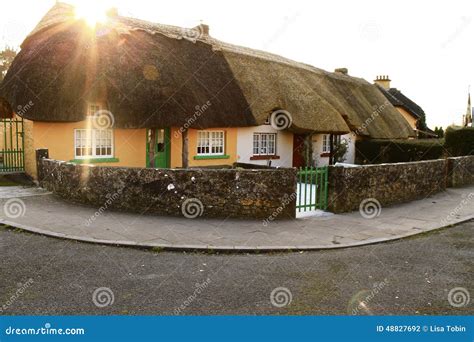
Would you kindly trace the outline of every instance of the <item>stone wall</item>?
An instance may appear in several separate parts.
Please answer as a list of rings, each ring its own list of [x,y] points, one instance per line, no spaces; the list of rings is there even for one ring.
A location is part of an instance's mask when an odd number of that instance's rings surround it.
[[[38,176],[40,185],[65,199],[94,206],[101,210],[107,208],[144,213],[192,217],[197,216],[223,218],[229,217],[266,219],[270,217],[277,219],[295,218],[296,196],[291,196],[296,190],[296,169],[252,170],[220,169],[160,169],[113,167],[86,165],[79,165],[42,158],[47,156],[44,150],[38,150]]]
[[[474,156],[465,156],[463,157],[458,157],[448,158],[448,186],[455,187],[474,184]]]
[[[447,160],[433,160],[414,162],[389,164],[367,165],[347,168],[331,166],[329,170],[329,206],[328,210],[335,213],[346,212],[359,209],[361,202],[366,199],[374,198],[383,206],[410,201],[427,197],[446,188],[447,182]]]

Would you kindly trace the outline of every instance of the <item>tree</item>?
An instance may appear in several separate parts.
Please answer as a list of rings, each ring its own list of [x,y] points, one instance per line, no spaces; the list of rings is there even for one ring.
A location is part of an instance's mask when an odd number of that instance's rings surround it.
[[[340,143],[339,143],[334,146],[333,156],[334,160],[334,163],[344,163],[346,159],[346,154],[348,150],[348,143],[345,139],[341,139]]]
[[[17,52],[12,48],[7,46],[5,49],[0,52],[0,81],[2,81],[13,61],[17,54]]]
[[[438,127],[436,126],[434,130],[434,131],[438,136],[438,138],[443,138],[444,136],[444,131],[442,127]]]

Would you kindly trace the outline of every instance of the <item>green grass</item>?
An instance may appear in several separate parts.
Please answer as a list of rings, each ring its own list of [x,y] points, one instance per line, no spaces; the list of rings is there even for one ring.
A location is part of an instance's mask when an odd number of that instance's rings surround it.
[[[15,186],[19,185],[19,184],[11,180],[4,176],[0,176],[0,186]]]
[[[0,187],[3,186],[16,186],[19,184],[9,181],[4,181],[0,179]]]

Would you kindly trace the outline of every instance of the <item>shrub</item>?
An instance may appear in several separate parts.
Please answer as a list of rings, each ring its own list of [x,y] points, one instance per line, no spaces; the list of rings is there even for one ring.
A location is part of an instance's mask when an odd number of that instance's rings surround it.
[[[391,163],[416,161],[437,159],[442,158],[444,153],[443,140],[441,139],[422,139],[400,140],[369,140],[356,141],[356,164],[368,164]]]
[[[334,159],[334,163],[344,163],[346,159],[345,156],[348,150],[348,145],[347,141],[343,140],[341,140],[341,142],[334,147],[333,157]]]
[[[451,126],[446,130],[445,135],[445,147],[448,152],[450,156],[455,156],[474,155],[474,127],[455,127]]]

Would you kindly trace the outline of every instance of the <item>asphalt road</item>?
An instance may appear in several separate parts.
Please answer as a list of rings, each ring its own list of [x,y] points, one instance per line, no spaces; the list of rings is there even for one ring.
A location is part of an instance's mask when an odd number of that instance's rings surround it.
[[[474,314],[473,300],[461,307],[451,306],[448,300],[449,290],[462,287],[474,299],[474,220],[448,229],[394,242],[337,250],[265,254],[211,254],[155,251],[88,244],[46,237],[0,227],[0,306],[1,314],[43,315],[86,314],[147,314],[151,315],[172,314],[272,314],[430,314],[439,315]],[[454,298],[454,305],[464,304],[465,291]],[[272,305],[271,296],[275,289],[274,301]]]

